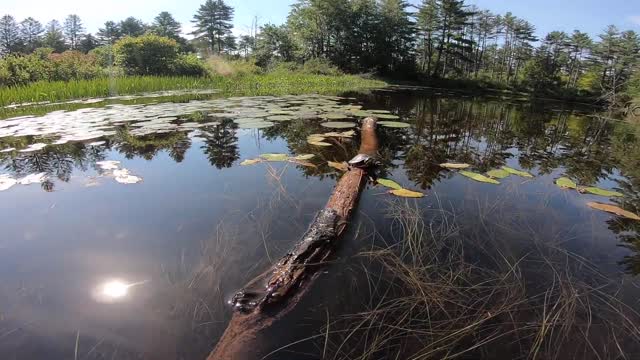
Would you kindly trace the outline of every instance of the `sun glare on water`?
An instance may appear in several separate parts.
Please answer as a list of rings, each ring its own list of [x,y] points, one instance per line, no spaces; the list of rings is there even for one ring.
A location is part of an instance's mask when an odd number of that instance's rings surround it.
[[[108,298],[117,299],[125,297],[127,295],[130,285],[124,283],[120,281],[115,280],[105,283],[102,287],[102,294]]]

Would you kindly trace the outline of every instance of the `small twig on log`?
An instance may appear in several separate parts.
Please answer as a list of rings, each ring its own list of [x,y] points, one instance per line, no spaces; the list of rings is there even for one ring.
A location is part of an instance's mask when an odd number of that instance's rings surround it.
[[[207,360],[233,360],[246,359],[257,355],[255,340],[257,335],[293,308],[316,277],[318,265],[323,263],[331,253],[336,241],[345,230],[350,215],[356,204],[362,188],[366,182],[368,167],[351,167],[339,181],[325,208],[319,212],[300,242],[271,269],[252,281],[232,298],[235,311],[225,332]],[[378,143],[375,131],[376,121],[368,117],[362,123],[360,155],[376,156]]]

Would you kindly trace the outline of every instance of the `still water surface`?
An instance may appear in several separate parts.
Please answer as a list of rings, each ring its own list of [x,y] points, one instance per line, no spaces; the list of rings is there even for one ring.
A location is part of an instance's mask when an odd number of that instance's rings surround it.
[[[591,263],[601,275],[623,282],[615,297],[638,311],[636,277],[640,270],[640,223],[586,207],[588,201],[616,204],[632,212],[640,213],[640,129],[632,125],[588,116],[589,111],[560,103],[531,103],[426,91],[378,91],[367,94],[346,94],[341,97],[300,96],[221,99],[208,95],[126,100],[103,107],[100,103],[5,121],[0,134],[0,173],[11,179],[44,173],[40,182],[14,185],[0,192],[0,359],[203,359],[224,330],[231,313],[226,302],[234,291],[265,269],[294,245],[330,194],[340,174],[325,162],[347,160],[356,154],[359,145],[356,123],[367,110],[386,110],[412,125],[407,128],[378,127],[382,165],[378,175],[428,195],[407,203],[425,209],[447,208],[470,242],[481,243],[489,258],[505,252],[524,255],[535,241],[549,242]],[[382,187],[369,184],[362,196],[351,230],[309,297],[275,329],[272,338],[262,340],[270,350],[320,333],[327,317],[361,309],[357,305],[372,295],[355,285],[357,253],[395,241],[388,209],[406,200],[393,199]],[[535,174],[532,180],[511,175],[498,185],[479,183],[438,165],[445,162],[468,163],[479,174],[504,165]],[[324,147],[307,144],[307,135],[337,130],[319,125],[327,121],[352,121],[356,135]],[[270,356],[275,359],[321,359],[324,339],[312,339]],[[241,167],[240,163],[265,153],[314,154],[312,167],[289,162],[273,162]],[[619,191],[625,196],[612,199],[557,188],[553,182],[564,175],[581,185]],[[117,169],[127,169],[133,183],[119,180],[101,161],[117,161]],[[485,255],[469,253],[470,261],[480,264],[487,261]]]

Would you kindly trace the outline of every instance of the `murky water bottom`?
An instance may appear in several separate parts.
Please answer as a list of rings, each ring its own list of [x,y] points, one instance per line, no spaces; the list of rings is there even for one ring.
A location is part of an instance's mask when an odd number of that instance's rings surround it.
[[[461,255],[467,265],[499,272],[508,264],[520,266],[519,274],[530,292],[545,288],[545,258],[572,270],[557,278],[582,274],[595,284],[616,282],[615,299],[638,311],[635,277],[640,270],[640,222],[591,209],[585,203],[592,201],[614,204],[637,214],[640,210],[640,131],[631,125],[587,117],[583,111],[560,104],[509,103],[503,99],[472,98],[431,92],[379,92],[333,97],[202,99],[190,102],[126,103],[105,108],[88,108],[8,121],[0,130],[0,173],[17,181],[31,174],[44,174],[42,180],[28,185],[18,183],[0,192],[0,359],[203,359],[215,345],[232,313],[227,302],[232,293],[273,264],[295,244],[317,212],[324,206],[340,173],[326,163],[347,161],[358,149],[357,121],[372,110],[394,121],[411,123],[409,128],[379,127],[381,176],[428,195],[421,199],[399,199],[387,193],[387,189],[369,184],[362,197],[349,231],[316,284],[296,309],[259,339],[255,358],[289,359],[356,358],[362,343],[354,345],[344,335],[359,318],[343,316],[371,311],[392,293],[383,293],[384,266],[371,260],[371,253],[388,247],[403,248],[407,235],[397,217],[399,209],[418,209],[427,229],[447,221],[447,239],[439,256]],[[497,185],[477,182],[438,165],[444,162],[468,163],[477,174],[505,165],[532,173],[534,179],[510,176]],[[618,190],[624,196],[612,199],[558,188],[553,181],[564,175],[583,185]],[[313,154],[312,166],[289,162],[263,162],[241,167],[240,162],[270,153]],[[326,122],[348,122],[357,132],[350,138],[325,139],[331,146],[309,145],[308,135],[350,130],[322,126]],[[465,353],[472,358],[515,358],[524,350],[503,344],[495,354],[485,348]],[[140,179],[126,184],[98,163],[107,160],[118,161],[117,167]],[[399,345],[391,344],[370,358],[394,358]],[[405,351],[416,354],[420,344],[404,341]],[[631,354],[637,344],[632,340],[619,340]]]

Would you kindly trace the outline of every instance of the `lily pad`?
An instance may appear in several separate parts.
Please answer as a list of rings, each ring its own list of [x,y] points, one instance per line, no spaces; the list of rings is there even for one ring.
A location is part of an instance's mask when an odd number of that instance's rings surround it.
[[[120,165],[120,161],[107,160],[105,161],[100,161],[96,162],[96,164],[100,169],[105,170],[105,171],[118,169]]]
[[[46,178],[46,173],[42,172],[42,173],[31,174],[17,180],[17,183],[23,185],[28,185],[36,183],[42,183]]]
[[[440,166],[445,168],[452,169],[465,169],[470,167],[471,166],[470,164],[462,163],[444,163],[440,164]]]
[[[317,166],[314,164],[305,160],[299,160],[295,158],[289,158],[288,161],[292,163],[294,163],[298,165],[302,165],[303,166],[316,168]]]
[[[401,185],[392,180],[380,178],[376,180],[377,183],[384,186],[395,190],[399,190],[403,189]]]
[[[327,161],[328,165],[333,168],[344,172],[348,171],[348,164],[345,162],[337,162]]]
[[[331,120],[338,120],[345,119],[349,118],[349,116],[343,113],[328,113],[320,116],[321,118]]]
[[[247,166],[254,165],[263,161],[262,159],[248,159],[241,162],[240,165],[245,166]]]
[[[238,124],[238,128],[243,129],[259,129],[271,127],[275,125],[273,122],[261,121],[260,122],[248,123],[242,123]]]
[[[421,198],[425,196],[423,193],[419,192],[412,191],[407,189],[401,188],[402,189],[398,189],[390,190],[390,193],[400,197],[413,198]]]
[[[16,185],[17,181],[7,175],[0,175],[0,191],[4,191],[7,190],[13,186]]]
[[[595,202],[590,202],[586,204],[592,208],[600,210],[611,213],[631,219],[640,221],[640,216],[616,206],[608,204],[599,203]]]
[[[270,116],[266,118],[267,120],[274,121],[287,121],[294,120],[294,117],[285,115],[276,115],[274,116]]]
[[[309,139],[308,144],[316,146],[327,147],[329,147],[333,145],[331,144],[323,141],[315,140],[310,140]]]
[[[532,178],[535,177],[531,174],[527,172],[511,168],[512,167],[502,166],[502,170],[503,170],[511,174],[522,177]]]
[[[274,153],[268,153],[266,154],[261,154],[259,157],[267,161],[279,162],[280,161],[286,161],[289,159],[288,155],[284,154]]]
[[[379,119],[388,119],[390,120],[399,119],[400,117],[396,115],[390,114],[381,114],[375,113],[377,114],[373,115]]]
[[[479,182],[495,184],[499,184],[501,183],[497,181],[481,174],[476,173],[467,171],[460,171],[460,174],[464,176],[472,179]]]
[[[292,158],[294,159],[297,160],[309,160],[315,157],[315,155],[313,154],[303,154],[299,155],[296,156]]]
[[[512,174],[507,171],[502,169],[494,169],[487,172],[487,175],[492,178],[502,179],[507,177],[511,175]]]
[[[596,195],[610,197],[620,197],[624,196],[623,194],[615,191],[606,190],[595,187],[581,187],[583,188],[579,188],[580,192],[585,192]]]
[[[130,174],[129,170],[125,169],[119,169],[113,171],[113,175],[115,176],[115,180],[119,183],[126,184],[134,184],[138,183],[142,181],[141,177]]]
[[[578,186],[575,182],[570,179],[566,177],[560,177],[562,178],[557,179],[555,183],[559,187],[563,189],[576,189],[579,187]]]
[[[322,123],[321,126],[329,128],[339,128],[337,129],[346,128],[352,128],[356,126],[356,124],[351,122],[324,122],[326,123]]]
[[[379,121],[378,124],[385,127],[394,128],[407,128],[411,126],[409,123],[400,122],[390,121]]]

